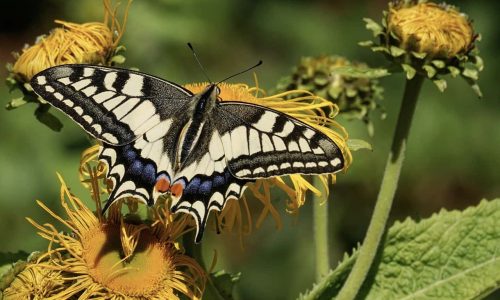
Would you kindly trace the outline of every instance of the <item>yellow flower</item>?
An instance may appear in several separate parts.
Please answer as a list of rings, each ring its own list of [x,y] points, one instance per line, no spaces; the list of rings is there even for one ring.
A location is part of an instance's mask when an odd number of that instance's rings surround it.
[[[54,22],[63,26],[53,29],[48,35],[39,37],[33,46],[23,49],[22,53],[17,59],[11,70],[16,79],[22,82],[27,82],[37,73],[47,68],[58,65],[79,63],[102,64],[108,64],[111,57],[117,47],[125,28],[126,21],[128,10],[128,5],[125,10],[122,25],[117,21],[116,8],[112,8],[109,0],[104,0],[105,14],[103,22],[93,22],[80,24],[57,20]],[[131,1],[127,4],[130,5]]]
[[[458,8],[443,3],[438,4],[422,0],[400,0],[389,3],[388,12],[384,12],[384,17],[381,25],[370,19],[365,19],[367,26],[379,40],[378,42],[370,41],[361,42],[361,46],[369,46],[373,51],[383,53],[393,62],[400,65],[409,80],[417,74],[429,78],[443,92],[448,83],[442,77],[449,74],[453,77],[460,75],[469,83],[478,96],[482,95],[477,83],[479,72],[484,68],[475,43],[480,40],[479,34],[475,33],[470,19],[463,13],[459,12]]]
[[[162,207],[155,209],[152,223],[137,221],[130,221],[120,213],[123,202],[129,206],[129,211],[134,211],[136,206],[135,202],[123,201],[112,207],[107,217],[101,215],[99,205],[96,214],[85,206],[80,199],[71,194],[61,177],[61,204],[66,214],[66,217],[59,216],[38,200],[38,204],[52,216],[65,226],[69,233],[61,231],[51,224],[39,224],[28,217],[28,221],[39,230],[38,234],[49,241],[48,250],[22,271],[4,292],[5,299],[68,299],[72,297],[107,299],[179,299],[179,294],[183,294],[192,299],[201,299],[206,278],[205,272],[195,260],[185,255],[175,241],[188,230],[186,216],[174,216]],[[89,159],[93,159],[97,146],[84,153],[82,167],[86,185],[90,188],[93,200],[100,204],[100,196],[103,192],[100,182],[104,175],[100,166],[92,166]]]
[[[462,14],[450,7],[426,2],[412,6],[396,5],[390,8],[387,18],[388,29],[396,35],[399,41],[399,46],[404,49],[423,53],[427,53],[429,58],[435,57],[439,57],[447,59],[459,54],[468,51],[474,39],[474,33],[470,21]]]
[[[324,133],[336,143],[342,151],[345,161],[344,172],[351,165],[352,157],[346,143],[348,136],[344,128],[332,119],[338,112],[338,107],[329,101],[302,90],[293,90],[270,96],[258,96],[264,92],[257,87],[250,87],[244,84],[236,84],[220,83],[219,87],[221,91],[220,96],[221,100],[232,100],[257,104],[283,112],[303,122]],[[248,184],[248,190],[239,201],[228,201],[223,211],[217,217],[222,229],[231,230],[236,225],[241,233],[250,233],[252,228],[252,219],[247,203],[247,197],[254,197],[264,206],[256,222],[257,229],[269,214],[273,217],[278,228],[281,228],[281,221],[279,213],[272,203],[271,190],[275,187],[283,191],[287,196],[287,211],[291,213],[297,213],[299,208],[305,203],[305,198],[308,191],[321,195],[319,189],[312,185],[309,180],[309,176],[294,174],[286,176],[260,179],[253,183]],[[209,83],[195,83],[184,86],[193,93],[200,93]],[[335,182],[335,175],[324,174],[319,176],[326,189],[328,195],[328,181]],[[330,115],[325,114],[329,109]]]

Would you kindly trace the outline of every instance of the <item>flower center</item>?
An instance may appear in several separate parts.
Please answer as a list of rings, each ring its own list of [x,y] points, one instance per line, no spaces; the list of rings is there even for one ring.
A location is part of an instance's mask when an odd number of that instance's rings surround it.
[[[83,257],[89,269],[88,272],[96,282],[113,291],[121,293],[129,296],[136,296],[153,295],[157,294],[159,290],[172,287],[164,287],[165,283],[171,278],[174,271],[169,248],[161,243],[153,236],[149,230],[142,230],[139,241],[132,256],[126,260],[124,260],[119,231],[120,227],[116,224],[108,224],[90,231],[82,238],[83,252]]]
[[[389,30],[397,36],[400,42],[400,47],[407,50],[426,53],[433,57],[451,58],[455,55],[467,50],[473,39],[473,31],[466,17],[462,15],[457,11],[451,8],[446,8],[433,3],[421,3],[410,7],[397,9],[392,9],[388,16],[388,24]]]

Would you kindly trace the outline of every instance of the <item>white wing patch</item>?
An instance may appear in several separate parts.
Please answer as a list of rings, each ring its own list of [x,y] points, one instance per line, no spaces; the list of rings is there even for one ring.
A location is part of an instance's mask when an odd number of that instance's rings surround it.
[[[121,95],[104,102],[104,106],[107,110],[111,110],[113,109],[121,103],[126,97],[126,96]]]
[[[93,98],[97,103],[101,103],[107,100],[116,95],[116,93],[111,91],[103,91],[105,92],[101,92],[93,96]],[[123,100],[125,98],[124,96]]]
[[[138,97],[143,96],[142,89],[144,81],[144,77],[143,76],[132,73],[129,74],[130,78],[127,80],[122,90],[122,92],[128,95]]]
[[[108,72],[105,76],[104,81],[104,85],[107,90],[114,91],[116,92],[116,90],[113,86],[117,77],[117,72]]]
[[[270,133],[272,132],[272,127],[276,120],[278,116],[276,113],[269,111],[265,111],[263,115],[262,115],[257,123],[253,124],[253,127],[257,128],[260,131]]]
[[[249,147],[248,142],[249,144],[247,133],[247,128],[244,126],[240,126],[231,131],[231,140],[232,158],[236,158],[242,155],[248,155],[249,153]]]
[[[139,102],[139,98],[131,98],[123,102],[112,111],[115,115],[118,120],[120,120],[132,110],[137,104]]]
[[[152,103],[144,99],[137,107],[127,114],[124,118],[120,120],[128,125],[132,130],[138,127],[142,124],[148,119],[152,117],[156,112],[156,110],[152,104]]]

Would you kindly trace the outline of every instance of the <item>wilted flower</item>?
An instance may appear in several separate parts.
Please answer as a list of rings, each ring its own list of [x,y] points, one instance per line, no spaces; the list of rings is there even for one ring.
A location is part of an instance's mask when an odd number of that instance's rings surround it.
[[[384,12],[384,18],[381,26],[370,19],[365,19],[368,29],[372,31],[375,37],[379,38],[378,42],[368,41],[359,43],[364,46],[369,46],[373,51],[385,53],[388,58],[395,63],[400,65],[410,79],[418,73],[432,80],[441,91],[446,88],[446,81],[441,77],[450,73],[453,77],[460,75],[469,83],[477,94],[481,96],[480,90],[477,84],[478,74],[483,68],[482,60],[478,55],[478,50],[475,44],[481,37],[474,31],[471,20],[455,7],[444,3],[440,4],[425,1],[403,0],[390,2],[388,12]]]
[[[28,218],[29,222],[39,230],[38,234],[49,241],[49,249],[34,262],[29,263],[4,292],[5,299],[61,299],[98,297],[100,299],[179,299],[179,293],[193,299],[201,299],[206,278],[205,272],[194,259],[187,256],[183,253],[177,241],[188,229],[185,216],[174,217],[168,211],[161,207],[155,209],[152,223],[122,217],[121,208],[123,203],[129,205],[129,211],[135,212],[135,202],[121,202],[112,207],[107,217],[100,214],[99,204],[95,213],[85,206],[81,200],[71,194],[61,177],[61,202],[67,217],[59,216],[39,201],[40,206],[66,227],[69,232],[61,231],[51,224],[42,225]],[[90,167],[89,159],[94,159],[96,147],[85,153],[82,165],[83,177],[87,177],[86,184],[92,192],[92,197],[97,204],[101,201],[99,195],[105,190],[99,182],[103,177],[103,167]]]
[[[377,108],[381,108],[379,102],[382,98],[383,90],[375,76],[365,73],[348,72],[348,74],[338,72],[338,70],[347,68],[360,69],[369,69],[366,64],[357,62],[352,62],[341,56],[332,56],[323,55],[316,57],[303,57],[300,62],[294,69],[293,74],[280,80],[277,87],[278,91],[286,91],[299,89],[308,91],[318,96],[328,100],[335,104],[339,107],[339,113],[344,116],[350,118],[363,120],[368,126],[370,134],[373,134],[373,126],[370,120],[370,112]],[[383,118],[386,113],[382,113]]]
[[[350,166],[352,159],[351,153],[346,144],[348,136],[344,128],[331,118],[338,113],[338,107],[331,102],[304,90],[293,90],[270,96],[259,96],[263,91],[256,87],[252,88],[244,84],[236,84],[220,83],[219,87],[221,91],[220,95],[221,101],[237,101],[257,104],[283,112],[303,122],[324,133],[340,147],[345,160],[344,171]],[[295,214],[305,202],[306,193],[310,191],[318,195],[321,194],[318,188],[309,182],[309,176],[298,174],[293,174],[286,176],[260,179],[253,183],[249,183],[247,191],[239,201],[229,201],[224,209],[218,216],[222,229],[230,230],[237,224],[241,233],[250,233],[252,226],[252,219],[247,204],[247,198],[254,198],[262,203],[263,209],[256,222],[256,227],[260,226],[266,217],[270,214],[276,222],[277,227],[281,227],[281,220],[278,210],[274,207],[271,189],[276,188],[281,190],[288,196],[287,211]],[[184,86],[193,93],[201,92],[209,83],[197,83]],[[328,192],[328,183],[335,180],[335,175],[318,175]],[[328,116],[326,111],[331,111]]]
[[[118,45],[124,32],[130,1],[125,9],[123,21],[119,22],[117,18],[117,7],[111,7],[111,0],[103,0],[104,6],[104,22],[92,22],[80,24],[58,20],[54,22],[62,26],[54,29],[47,35],[39,36],[34,45],[25,47],[20,54],[14,54],[16,60],[13,65],[8,63],[7,68],[10,73],[6,81],[11,91],[18,89],[23,93],[22,97],[13,99],[7,104],[6,109],[14,109],[32,101],[40,105],[35,112],[37,119],[51,128],[57,131],[61,129],[62,125],[56,117],[49,113],[49,105],[34,94],[29,83],[30,79],[38,72],[57,65],[82,63],[109,65],[124,62],[124,57],[118,53],[125,48]]]
[[[47,35],[43,35],[37,38],[36,43],[31,46],[27,46],[17,58],[11,70],[14,76],[20,81],[27,82],[36,74],[41,71],[53,66],[65,64],[85,63],[94,64],[109,64],[112,57],[124,32],[128,8],[125,11],[125,16],[121,25],[117,20],[116,9],[112,8],[109,0],[104,0],[105,14],[103,22],[93,22],[80,24],[57,20],[54,22],[63,26],[54,29]]]

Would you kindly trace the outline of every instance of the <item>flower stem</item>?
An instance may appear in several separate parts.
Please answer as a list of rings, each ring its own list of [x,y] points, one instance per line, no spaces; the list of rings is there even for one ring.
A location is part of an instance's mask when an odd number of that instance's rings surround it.
[[[202,243],[196,244],[193,242],[195,237],[194,232],[189,232],[183,235],[183,245],[185,250],[185,254],[195,259],[198,263],[204,270],[208,272],[202,253]],[[207,274],[207,280],[205,290],[203,296],[204,299],[227,300],[218,289],[214,283],[212,277],[211,279],[211,274]]]
[[[418,74],[412,79],[406,81],[406,85],[390,153],[387,162],[377,200],[371,220],[362,246],[359,252],[358,257],[352,269],[346,282],[340,291],[336,299],[345,300],[354,299],[359,291],[369,271],[375,257],[382,237],[385,231],[387,222],[397,187],[402,166],[404,160],[407,142],[412,119],[424,77]]]
[[[328,201],[325,202],[326,190],[318,176],[313,176],[313,185],[320,190],[322,196],[313,195],[313,226],[315,250],[315,263],[316,281],[318,281],[327,274],[330,268],[328,240]]]

